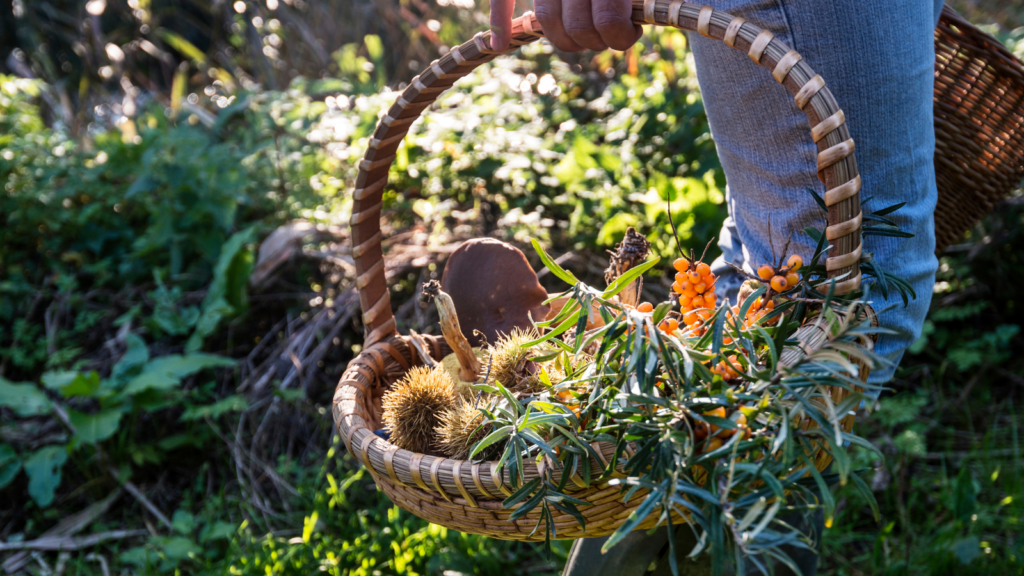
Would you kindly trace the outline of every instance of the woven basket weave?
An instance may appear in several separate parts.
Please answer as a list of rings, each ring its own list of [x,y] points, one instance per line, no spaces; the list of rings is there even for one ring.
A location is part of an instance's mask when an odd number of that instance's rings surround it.
[[[947,6],[935,32],[936,68],[934,103],[936,145],[935,162],[939,195],[935,218],[937,254],[959,240],[967,230],[1019,185],[1024,175],[1024,66],[995,39],[977,29]]]
[[[455,82],[480,65],[543,37],[533,13],[514,20],[512,46],[505,52],[490,51],[490,33],[482,33],[446,54],[413,80],[378,125],[361,165],[353,196],[352,243],[366,341],[363,351],[350,363],[336,391],[332,415],[350,453],[363,462],[379,486],[397,505],[427,520],[458,530],[514,540],[544,540],[544,529],[533,533],[540,514],[539,508],[514,522],[500,503],[510,493],[507,476],[498,471],[496,463],[451,460],[402,450],[373,433],[381,427],[381,398],[385,390],[419,360],[407,337],[397,334],[386,278],[380,223],[382,196],[396,151],[415,119]],[[832,244],[826,264],[830,277],[837,278],[836,292],[842,294],[859,288],[861,245],[860,179],[844,114],[823,81],[796,52],[761,28],[720,11],[675,0],[633,0],[633,21],[696,31],[746,53],[794,95],[795,105],[807,114],[818,149],[818,175],[825,185],[829,224],[825,233]],[[568,515],[554,516],[558,539],[606,536],[620,526],[644,499],[641,492],[624,504],[619,486],[604,484],[585,486],[577,472],[573,495],[592,504],[579,507],[587,522],[585,531]],[[781,360],[785,366],[796,362],[804,350],[816,350],[827,337],[821,328],[809,325],[797,332],[803,347],[784,350]],[[440,338],[422,337],[431,356],[438,360],[450,351]],[[615,446],[594,443],[607,467]],[[826,451],[818,450],[815,464],[823,470],[831,460]],[[525,464],[527,480],[543,473],[533,463]],[[840,388],[831,389],[833,399],[838,405],[848,392]],[[657,521],[656,513],[640,524],[639,529],[651,528]],[[842,423],[848,431],[854,422],[850,415]],[[596,478],[603,463],[591,462]]]

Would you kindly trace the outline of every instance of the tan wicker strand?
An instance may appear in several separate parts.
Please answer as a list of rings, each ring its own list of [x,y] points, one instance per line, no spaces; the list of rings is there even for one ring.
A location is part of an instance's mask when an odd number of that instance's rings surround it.
[[[424,455],[419,453],[415,453],[410,457],[409,466],[410,473],[415,484],[426,492],[429,492],[430,490],[423,480],[420,466]]]
[[[857,194],[860,190],[861,186],[861,177],[858,175],[852,180],[834,188],[826,192],[824,196],[824,201],[827,206],[831,206],[850,198]]]
[[[826,258],[826,267],[828,271],[846,268],[851,266],[859,260],[862,254],[862,247],[858,246],[853,252],[843,255],[835,257]]]
[[[812,139],[815,143],[819,141],[831,132],[835,130],[841,125],[845,123],[845,114],[841,109],[831,116],[822,121],[812,128]]]
[[[826,228],[826,238],[831,241],[848,235],[853,233],[861,227],[863,217],[861,212],[858,215],[852,219],[835,225],[831,225]]]
[[[703,6],[700,10],[698,18],[697,32],[706,37],[711,38],[709,31],[710,22],[715,9],[710,6]],[[670,26],[671,22],[669,22]]]
[[[775,80],[780,83],[783,83],[791,70],[803,57],[795,50],[790,50],[778,62],[772,73]],[[816,141],[818,140],[814,138],[814,133],[812,129],[812,138]]]
[[[674,27],[678,26],[680,9],[684,3],[682,0],[673,0],[669,6],[667,13],[668,25]]]
[[[809,102],[817,93],[820,89],[824,88],[825,84],[823,79],[819,74],[808,81],[800,90],[795,97],[795,102],[798,108],[804,109]]]
[[[760,64],[761,59],[770,42],[774,39],[774,34],[770,31],[766,30],[762,30],[751,44],[748,53],[749,58],[755,63]]]
[[[648,24],[653,24],[656,22],[655,17],[655,0],[643,0],[643,6],[644,22]]]
[[[741,17],[735,17],[730,22],[723,37],[723,42],[730,47],[735,47],[735,40],[741,27],[747,21]]]

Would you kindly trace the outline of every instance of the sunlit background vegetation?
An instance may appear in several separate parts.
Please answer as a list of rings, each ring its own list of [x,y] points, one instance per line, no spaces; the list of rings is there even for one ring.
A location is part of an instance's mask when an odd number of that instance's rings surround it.
[[[512,574],[558,572],[569,546],[562,542],[550,555],[537,547],[458,533],[428,524],[390,505],[333,434],[329,408],[335,382],[363,341],[346,230],[356,168],[378,117],[420,68],[487,25],[484,0],[8,0],[0,3],[0,489],[0,560],[4,570],[67,574],[162,573]],[[629,226],[639,227],[662,256],[673,254],[667,199],[685,246],[702,249],[722,222],[724,179],[708,129],[684,35],[674,31],[650,31],[634,50],[561,56],[542,43],[480,69],[432,108],[400,149],[384,201],[387,271],[400,328],[437,333],[433,317],[411,299],[421,282],[438,276],[447,254],[466,238],[490,235],[524,246],[527,235],[539,238],[584,280],[598,281],[609,249]],[[840,511],[824,537],[823,574],[1024,574],[1024,470],[1019,436],[1024,402],[1022,270],[1024,202],[1017,193],[944,255],[929,322],[876,411],[858,418],[858,430],[881,449],[858,452],[858,465],[880,502],[880,521],[852,491],[835,488]],[[1019,2],[963,1],[955,6],[1024,55],[1024,6]],[[70,551],[22,550],[29,541],[58,537]],[[665,297],[671,278],[646,286],[655,302]]]

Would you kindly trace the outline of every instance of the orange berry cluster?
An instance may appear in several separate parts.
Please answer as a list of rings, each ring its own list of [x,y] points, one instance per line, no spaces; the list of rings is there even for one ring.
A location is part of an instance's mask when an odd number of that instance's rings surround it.
[[[800,276],[797,272],[802,266],[803,262],[802,257],[794,253],[788,260],[787,265],[777,270],[770,265],[766,264],[759,267],[757,273],[759,278],[764,281],[769,283],[772,290],[779,293],[783,292],[797,285],[800,280]]]
[[[715,366],[711,368],[711,372],[717,374],[721,375],[724,380],[728,381],[733,379],[739,377],[739,373],[736,369],[736,367],[742,367],[736,355],[730,355],[727,359],[720,362]]]
[[[748,329],[761,322],[765,316],[775,309],[776,306],[774,300],[768,300],[765,305],[762,301],[762,297],[758,297],[748,309],[746,315],[741,324],[741,329]],[[734,323],[740,312],[739,305],[730,307],[730,314],[728,318],[731,324]],[[778,320],[778,316],[768,321],[768,324],[773,324]],[[724,342],[726,344],[733,342],[727,337]]]
[[[675,319],[670,317],[663,320],[658,326],[661,331],[669,335],[673,335],[679,327],[679,322]],[[636,311],[643,313],[652,313],[654,310],[654,305],[648,302],[643,302],[636,307]]]
[[[691,331],[698,332],[702,329],[701,323],[711,317],[717,302],[714,290],[716,278],[707,263],[697,262],[691,266],[691,261],[685,258],[680,258],[675,260],[673,265],[676,271],[675,280],[672,286],[673,291],[679,295],[678,299],[685,324],[689,327]]]
[[[702,452],[711,452],[721,447],[727,439],[738,433],[742,433],[748,439],[752,433],[747,425],[747,418],[744,413],[739,411],[730,417],[736,425],[738,429],[721,428],[718,426],[701,422],[697,426],[695,430],[695,440],[700,441],[712,436],[704,447]],[[721,418],[728,418],[725,407],[719,407],[703,414],[706,416],[713,416]]]

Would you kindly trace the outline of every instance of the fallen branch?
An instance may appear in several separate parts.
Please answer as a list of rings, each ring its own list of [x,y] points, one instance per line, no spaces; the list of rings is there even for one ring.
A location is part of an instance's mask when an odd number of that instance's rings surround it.
[[[0,542],[0,552],[16,550],[33,550],[62,551],[77,550],[94,546],[99,543],[110,540],[121,539],[147,535],[149,531],[142,529],[134,529],[132,530],[118,530],[98,533],[82,537],[50,537],[21,542]]]
[[[101,517],[121,495],[121,489],[116,489],[112,493],[102,500],[94,503],[80,511],[65,518],[57,524],[43,533],[39,538],[45,540],[71,536],[79,532]],[[30,560],[30,555],[26,552],[17,552],[5,560],[1,568],[7,573],[14,573],[23,568]]]

